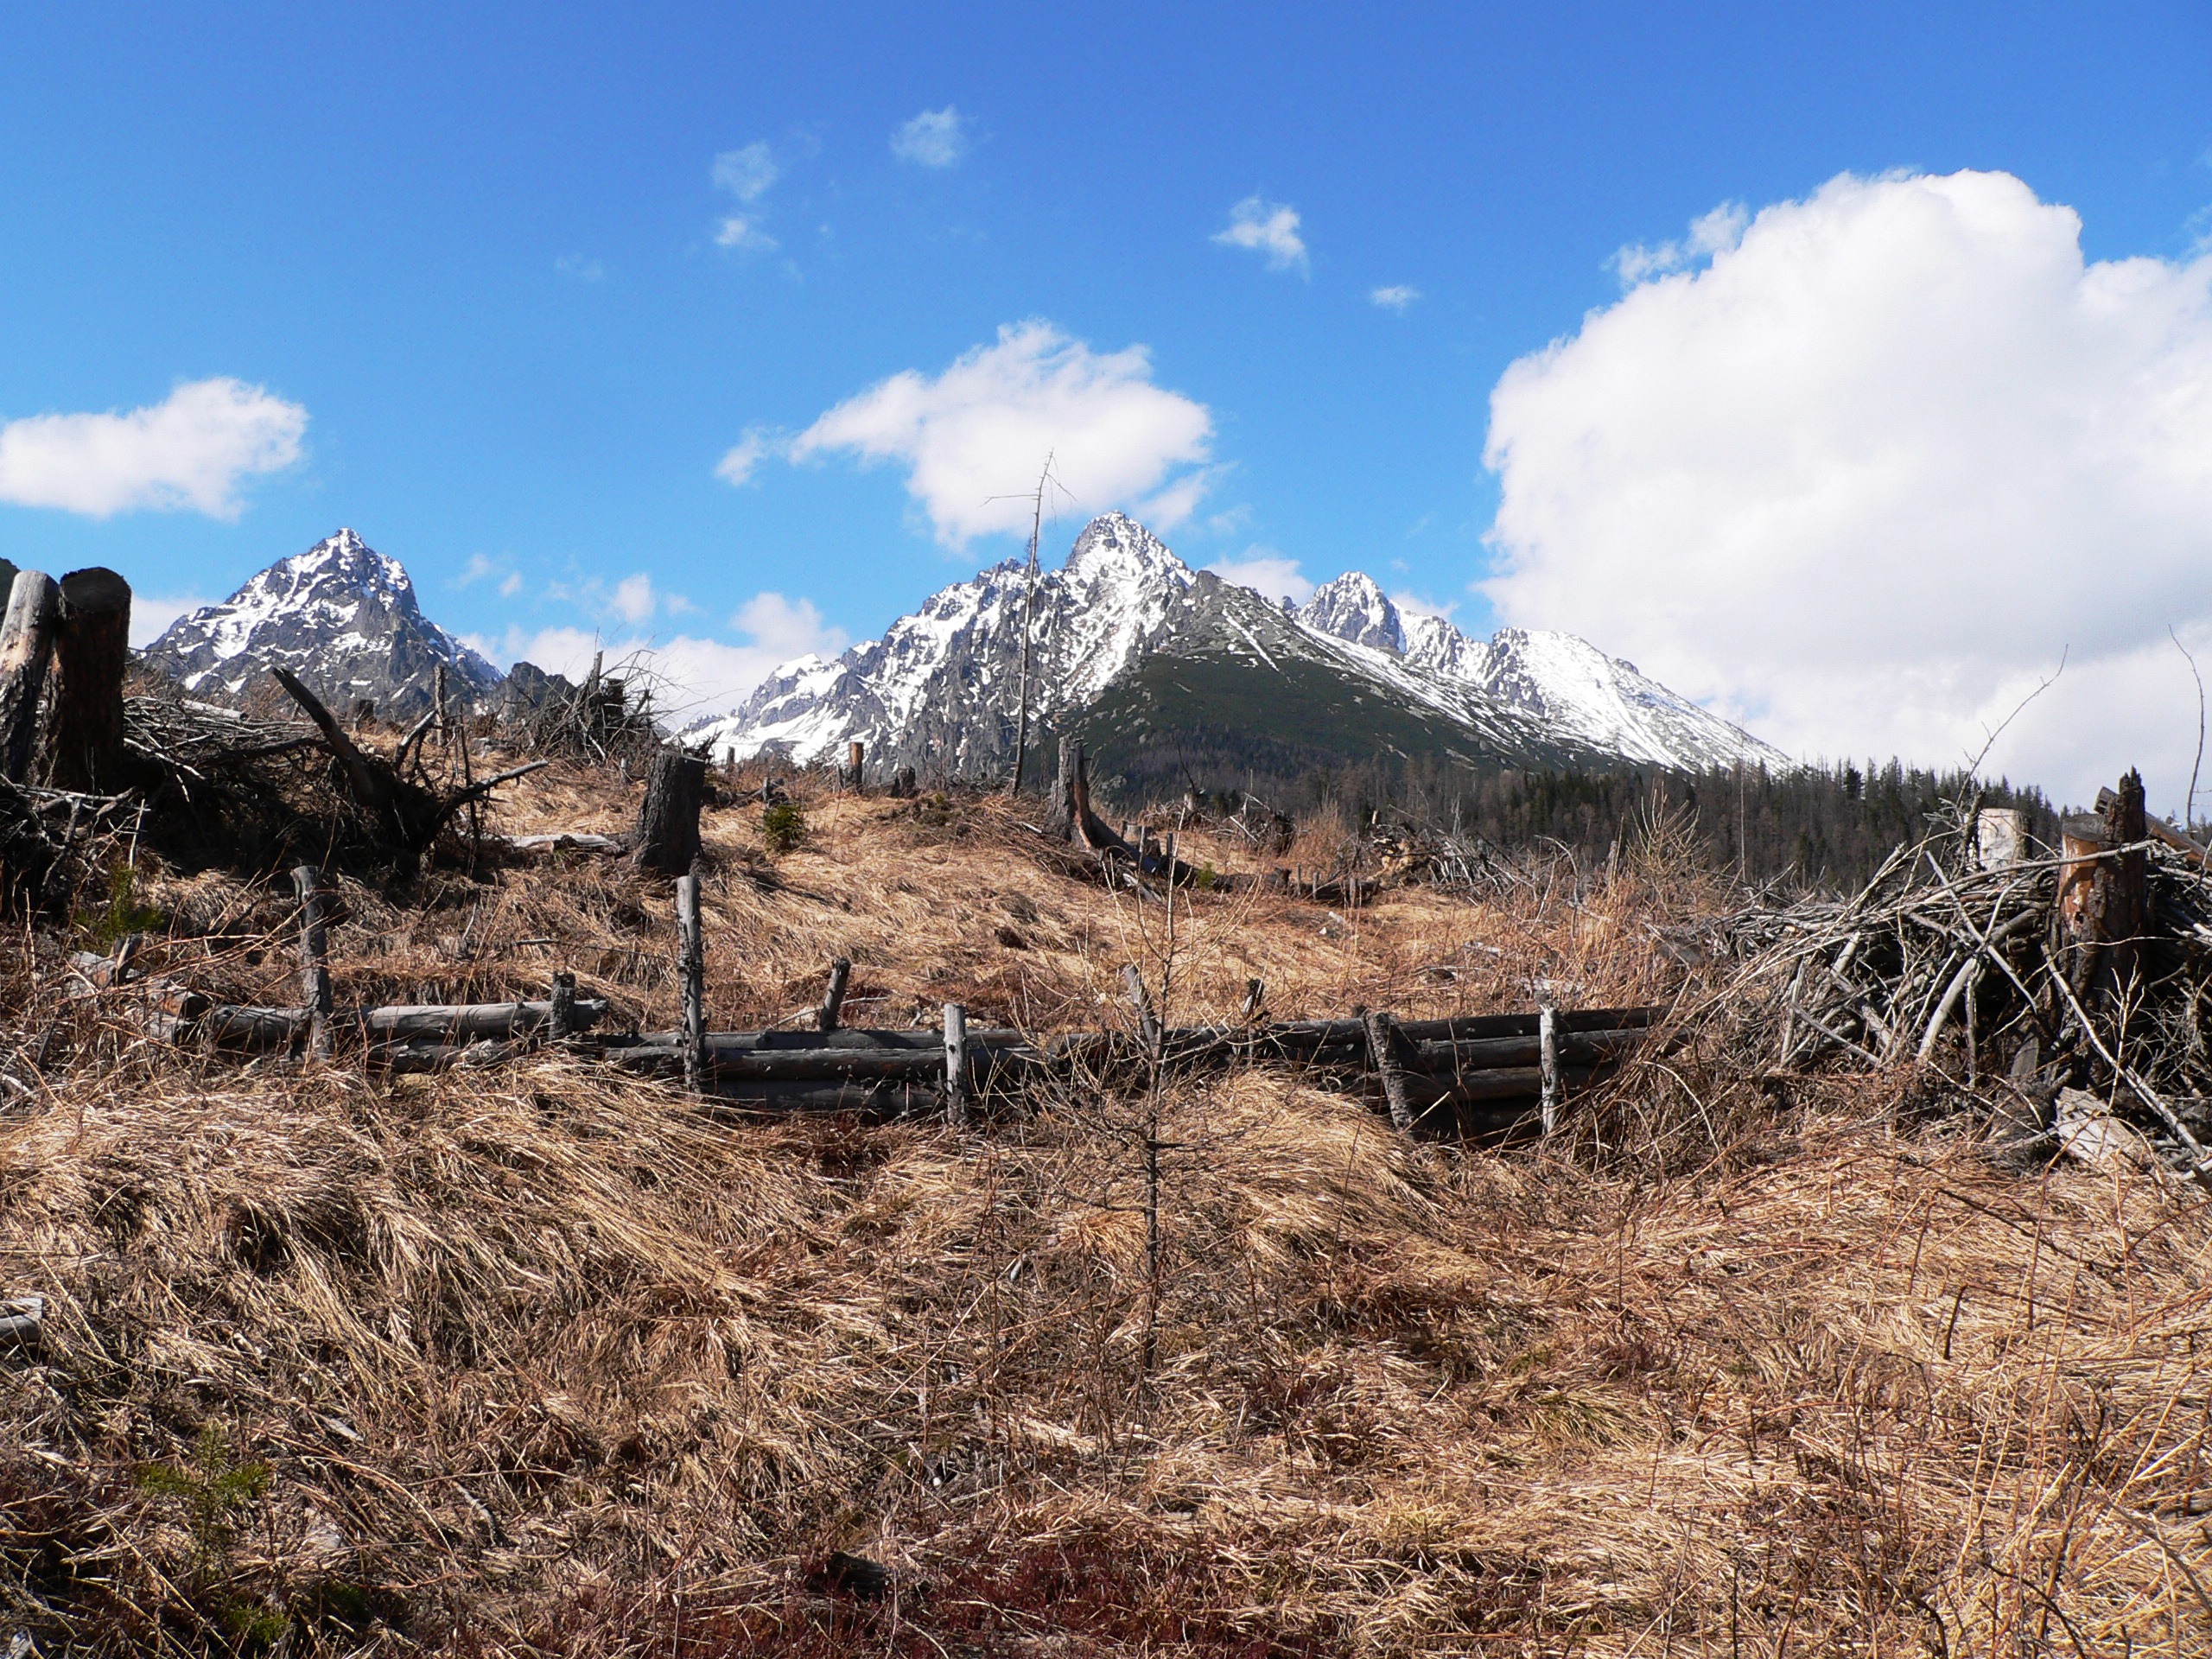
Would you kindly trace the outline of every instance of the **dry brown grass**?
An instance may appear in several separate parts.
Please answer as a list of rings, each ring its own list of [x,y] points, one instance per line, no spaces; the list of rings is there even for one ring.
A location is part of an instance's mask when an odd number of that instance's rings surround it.
[[[715,1128],[677,1094],[561,1061],[389,1085],[348,1069],[195,1068],[98,1023],[128,992],[61,1005],[48,955],[0,990],[45,1073],[0,1119],[0,1295],[38,1291],[54,1304],[42,1350],[0,1353],[0,1624],[105,1652],[228,1650],[224,1606],[281,1605],[291,1648],[499,1653],[2197,1654],[2212,1645],[2206,1312],[2212,1230],[2201,1203],[2151,1176],[2000,1173],[1953,1124],[1914,1130],[1907,1077],[1764,1096],[1691,1065],[1630,1080],[1573,1142],[1505,1155],[1404,1141],[1357,1104],[1260,1072],[1166,1092],[1161,1299],[1151,1309],[1133,1108],[1079,1093],[982,1134],[835,1122]],[[747,1024],[810,1001],[832,950],[852,956],[866,1018],[897,1022],[951,998],[1046,1027],[1101,1021],[1122,961],[1164,966],[1162,916],[1065,874],[993,803],[814,802],[810,848],[772,862],[756,854],[758,808],[714,815],[709,914],[716,1020]],[[1279,1014],[1528,1007],[1530,979],[1581,983],[1586,1003],[1648,996],[1664,982],[1642,925],[1697,896],[1676,869],[1649,868],[1482,906],[1414,888],[1351,916],[1275,899],[1202,894],[1177,920],[1174,1017],[1224,1014],[1258,975]],[[475,886],[438,876],[419,906],[348,888],[340,996],[521,989],[569,961],[648,1024],[671,1015],[665,893],[583,861]],[[213,1568],[200,1568],[177,1508],[131,1481],[211,1422],[274,1476]],[[220,920],[232,942],[174,956],[238,991],[284,980],[282,902],[214,879],[150,886],[184,926]],[[518,827],[613,827],[624,803],[570,779],[517,803]],[[841,1553],[891,1569],[884,1600],[841,1593]]]

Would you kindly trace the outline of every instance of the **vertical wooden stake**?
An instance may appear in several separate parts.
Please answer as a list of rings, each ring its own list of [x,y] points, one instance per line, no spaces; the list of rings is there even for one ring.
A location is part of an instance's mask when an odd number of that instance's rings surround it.
[[[327,1059],[333,1052],[330,1022],[333,1006],[332,989],[327,959],[327,943],[318,870],[304,863],[291,873],[301,906],[301,987],[302,1004],[309,1017],[308,1052],[315,1058]]]
[[[850,970],[849,959],[840,957],[832,959],[828,984],[823,999],[817,1013],[817,1027],[823,1032],[835,1031],[838,1027],[842,1003],[845,997]]]
[[[969,1122],[969,1073],[964,1007],[957,1003],[945,1003],[943,1012],[946,1077],[945,1084],[945,1112],[947,1127],[962,1128]]]
[[[701,927],[699,880],[695,874],[679,877],[676,885],[676,904],[679,944],[679,968],[682,979],[682,1035],[683,1072],[686,1088],[696,1093],[704,1085],[706,1065],[703,947]]]
[[[1406,1086],[1405,1075],[1397,1053],[1395,1022],[1392,1016],[1382,1011],[1371,1011],[1363,1015],[1370,1056],[1382,1079],[1393,1126],[1401,1132],[1409,1132],[1413,1127],[1413,1116]]]
[[[1558,1052],[1557,1009],[1548,1004],[1539,1007],[1540,1063],[1541,1090],[1541,1126],[1543,1135],[1549,1136],[1557,1128],[1560,1100]]]
[[[547,1030],[549,1039],[556,1044],[567,1039],[574,1027],[575,994],[575,976],[572,971],[556,971],[552,977]]]
[[[859,741],[853,741],[849,743],[849,786],[855,795],[863,794],[863,777],[864,744]]]

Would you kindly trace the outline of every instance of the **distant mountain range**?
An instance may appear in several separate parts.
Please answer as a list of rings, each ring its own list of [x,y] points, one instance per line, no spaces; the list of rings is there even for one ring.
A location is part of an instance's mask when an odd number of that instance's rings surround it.
[[[504,677],[485,658],[423,615],[410,578],[398,562],[371,550],[352,529],[341,528],[336,534],[261,571],[226,601],[181,616],[143,652],[143,659],[200,696],[221,702],[239,696],[272,666],[283,665],[342,714],[358,699],[375,702],[379,712],[396,719],[418,715],[430,708],[437,665],[447,667],[450,695],[472,702],[499,688]]]
[[[1139,523],[1109,512],[1084,528],[1062,569],[1042,575],[1034,600],[1032,710],[1046,729],[1084,736],[1113,771],[1141,777],[1168,754],[1246,759],[1274,772],[1382,753],[1538,768],[1643,765],[1675,768],[1791,764],[1783,753],[1571,634],[1512,629],[1473,640],[1440,616],[1405,617],[1368,575],[1348,572],[1295,607],[1185,564]],[[1015,728],[1026,573],[1011,560],[934,594],[918,612],[832,661],[808,656],[782,666],[733,714],[694,723],[683,737],[718,758],[777,750],[800,764],[837,754],[855,739],[885,763],[991,776],[1007,769]]]
[[[1440,616],[1405,617],[1370,576],[1347,572],[1296,607],[1188,566],[1134,519],[1108,512],[1084,526],[1062,568],[1042,574],[1033,599],[1032,709],[1039,754],[1058,734],[1084,738],[1107,780],[1144,788],[1201,766],[1281,774],[1380,755],[1540,769],[1791,765],[1780,752],[1571,634],[1517,629],[1472,639]],[[796,764],[841,757],[849,741],[865,742],[873,764],[981,777],[1005,776],[1014,738],[1027,578],[1020,561],[1008,561],[941,590],[883,633],[830,661],[810,656],[783,664],[733,713],[694,722],[681,740],[719,759],[778,753]],[[423,613],[405,569],[347,529],[263,570],[226,601],[181,617],[145,651],[144,659],[204,697],[235,699],[271,665],[285,665],[340,710],[364,698],[402,720],[428,709],[440,664],[454,696],[477,704],[499,693],[507,677]],[[513,682],[518,694],[544,677],[521,664]]]

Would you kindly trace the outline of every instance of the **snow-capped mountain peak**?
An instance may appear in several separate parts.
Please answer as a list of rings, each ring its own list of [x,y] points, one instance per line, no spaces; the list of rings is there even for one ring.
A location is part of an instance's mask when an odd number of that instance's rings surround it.
[[[1396,607],[1371,577],[1357,571],[1344,574],[1318,588],[1309,601],[1295,611],[1298,620],[1317,631],[1357,644],[1400,652],[1405,651],[1406,639],[1402,620]]]
[[[366,698],[391,714],[405,715],[429,707],[437,666],[445,665],[453,693],[469,699],[497,686],[502,677],[489,663],[423,614],[410,577],[398,561],[374,550],[350,526],[257,572],[226,601],[182,615],[145,651],[146,659],[201,696],[238,695],[270,666],[285,665],[324,697],[341,702]]]

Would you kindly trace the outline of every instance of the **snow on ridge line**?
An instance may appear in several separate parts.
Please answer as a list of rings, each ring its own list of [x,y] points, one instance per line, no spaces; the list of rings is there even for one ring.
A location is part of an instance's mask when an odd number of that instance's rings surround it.
[[[1573,635],[1542,630],[1501,629],[1487,641],[1468,638],[1445,617],[1403,618],[1374,580],[1355,570],[1323,585],[1303,607],[1283,604],[1278,611],[1349,670],[1452,720],[1506,730],[1479,709],[1501,705],[1576,744],[1637,763],[1691,768],[1741,763],[1789,766],[1788,756]],[[857,644],[832,664],[814,657],[781,664],[734,712],[693,722],[683,738],[746,759],[773,744],[800,763],[820,759],[857,738],[881,754],[925,719],[961,753],[991,752],[992,726],[1010,721],[1012,666],[995,661],[1018,638],[1022,562],[1010,559],[931,594],[917,613],[893,621],[880,639]],[[1087,524],[1058,569],[1041,573],[1037,598],[1039,683],[1061,690],[1060,705],[1083,706],[1160,642],[1173,609],[1201,577],[1139,522],[1113,512]],[[1253,589],[1235,589],[1270,607]]]

